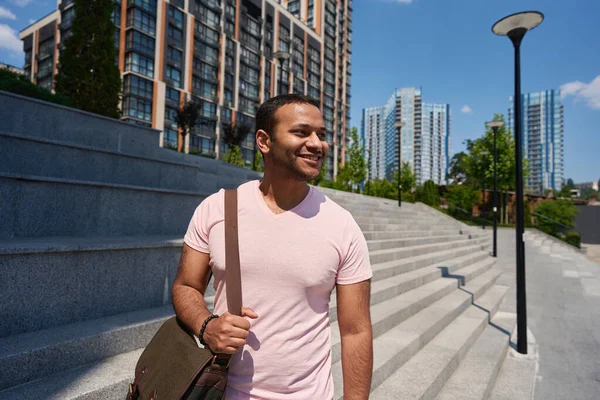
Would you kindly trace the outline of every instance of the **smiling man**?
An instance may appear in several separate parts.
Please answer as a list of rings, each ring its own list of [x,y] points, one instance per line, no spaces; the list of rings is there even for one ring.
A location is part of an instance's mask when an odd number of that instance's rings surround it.
[[[226,399],[305,400],[311,399],[328,400],[334,397],[332,370],[329,311],[331,294],[336,289],[337,316],[341,339],[344,400],[368,399],[371,381],[373,357],[370,312],[370,281],[372,274],[366,240],[350,213],[306,183],[318,176],[329,150],[323,118],[317,102],[305,96],[289,94],[269,99],[259,108],[256,118],[256,140],[265,162],[264,179],[242,184],[238,189],[238,221],[242,288],[244,305],[242,318],[228,314],[225,291],[223,190],[205,199],[195,211],[185,236],[178,276],[173,286],[173,304],[178,317],[199,336],[204,321],[211,317],[200,340],[213,352],[232,354]],[[209,312],[203,299],[210,270],[214,273],[216,293],[214,315]]]

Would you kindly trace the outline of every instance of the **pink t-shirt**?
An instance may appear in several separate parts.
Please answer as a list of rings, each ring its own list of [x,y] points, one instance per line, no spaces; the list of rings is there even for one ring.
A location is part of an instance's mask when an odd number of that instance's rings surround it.
[[[259,188],[259,180],[254,180],[241,185],[238,190],[238,220],[243,306],[252,308],[259,316],[251,321],[250,334],[244,347],[232,357],[226,399],[278,399],[332,399],[334,394],[331,370],[331,354],[329,308],[330,296],[336,284],[351,284],[370,279],[372,275],[366,239],[351,214],[314,188],[297,207],[281,214],[274,214],[265,203]],[[227,311],[224,263],[224,191],[222,190],[205,199],[195,211],[184,239],[187,245],[200,252],[209,253],[215,288],[215,313],[219,315]]]

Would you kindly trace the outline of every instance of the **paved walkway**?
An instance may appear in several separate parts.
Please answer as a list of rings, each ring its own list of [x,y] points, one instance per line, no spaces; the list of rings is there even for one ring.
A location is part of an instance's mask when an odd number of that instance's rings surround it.
[[[582,244],[582,247],[585,247],[587,250],[587,258],[600,264],[600,244]]]
[[[581,254],[547,240],[542,241],[543,236],[527,232],[526,237],[526,264],[528,319],[530,350],[528,357],[522,357],[512,350],[508,361],[530,369],[530,375],[525,372],[521,376],[535,376],[534,400],[600,400],[600,264],[591,261]],[[498,283],[512,287],[500,310],[507,312],[516,312],[515,269],[515,235],[513,229],[500,229],[498,239],[498,267],[505,271]]]

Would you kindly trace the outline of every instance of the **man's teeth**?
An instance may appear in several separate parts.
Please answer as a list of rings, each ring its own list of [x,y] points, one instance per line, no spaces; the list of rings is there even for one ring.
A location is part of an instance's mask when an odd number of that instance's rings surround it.
[[[302,155],[301,157],[307,159],[315,161],[316,161],[320,158],[317,156],[306,156]]]

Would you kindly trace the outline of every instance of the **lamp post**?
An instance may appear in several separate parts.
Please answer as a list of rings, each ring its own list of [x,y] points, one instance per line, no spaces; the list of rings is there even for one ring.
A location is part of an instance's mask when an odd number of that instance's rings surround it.
[[[516,223],[517,295],[517,351],[522,354],[527,354],[527,317],[525,271],[525,248],[523,240],[524,226],[523,183],[522,158],[522,131],[521,108],[520,61],[520,47],[522,40],[526,33],[541,24],[544,18],[542,13],[535,11],[528,11],[513,14],[503,18],[494,24],[492,28],[493,33],[500,36],[508,36],[514,46],[514,95],[515,139],[516,185],[516,203],[517,208]]]
[[[481,158],[482,170],[481,183],[482,193],[481,210],[480,215],[482,218],[482,229],[486,229],[485,220],[485,214],[484,210],[485,198],[485,159],[489,154],[490,153],[486,151],[482,151],[480,154]]]
[[[273,57],[279,61],[280,67],[279,72],[279,76],[278,95],[282,95],[282,75],[284,62],[290,59],[292,55],[288,52],[282,51],[278,51],[273,54]]]
[[[401,144],[402,144],[401,137],[401,130],[405,123],[401,121],[397,121],[393,124],[397,130],[398,142],[397,141],[398,156],[397,154],[398,160],[398,204],[400,208],[402,204],[401,179],[401,168],[402,164],[401,153],[402,149]]]
[[[493,129],[494,141],[494,177],[493,200],[493,257],[497,257],[497,211],[498,213],[497,204],[497,135],[499,128],[503,126],[505,122],[499,121],[491,121],[486,123],[486,127]]]

